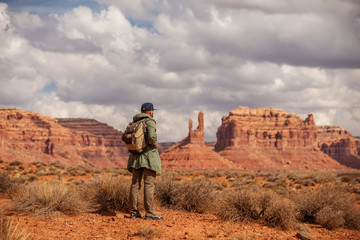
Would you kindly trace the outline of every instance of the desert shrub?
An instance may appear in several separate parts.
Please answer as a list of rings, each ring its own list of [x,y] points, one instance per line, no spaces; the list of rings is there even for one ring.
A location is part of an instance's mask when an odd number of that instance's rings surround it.
[[[47,164],[43,162],[37,161],[39,162],[32,162],[31,164],[36,166],[37,168],[41,168],[47,166]]]
[[[225,191],[218,196],[216,216],[217,215],[225,220],[249,222],[249,221],[260,220],[273,227],[284,229],[289,229],[297,227],[298,222],[296,219],[296,208],[293,202],[288,199],[277,194],[272,191],[264,189],[257,189],[259,190],[245,188],[237,190]]]
[[[6,165],[5,170],[10,171],[14,171],[15,169],[15,167],[11,166],[7,166]]]
[[[13,161],[8,164],[11,166],[19,166],[23,164],[22,162],[18,161]]]
[[[342,176],[340,180],[342,181],[340,182],[346,182],[347,183],[351,181],[351,178],[348,176]]]
[[[233,188],[237,188],[242,187],[245,185],[237,179],[238,180],[230,181],[231,183],[231,187]]]
[[[54,162],[50,163],[50,166],[52,166],[59,169],[66,169],[65,165],[57,162]]]
[[[32,175],[30,177],[29,175],[26,179],[26,181],[31,182],[36,181],[34,180],[38,180],[38,178],[36,176]]]
[[[3,215],[2,210],[0,210],[0,240],[24,240],[28,238],[28,233],[27,235],[24,229],[19,229],[18,224],[17,222],[15,225],[15,221],[8,218]]]
[[[211,207],[213,200],[214,202],[215,194],[214,188],[216,187],[213,182],[207,179],[201,178],[196,179],[192,181],[178,182],[173,175],[168,175],[163,177],[158,182],[156,186],[155,197],[163,204],[173,208],[182,209],[191,212],[196,212],[200,213],[204,212]]]
[[[273,188],[275,184],[274,183],[266,182],[261,186],[264,188]]]
[[[206,212],[211,206],[214,201],[215,197],[214,186],[211,181],[207,179],[200,178],[193,181],[185,181],[180,185],[175,198],[175,201],[178,208],[186,210],[190,212],[194,212],[201,213]]]
[[[174,206],[177,204],[176,199],[177,192],[179,188],[180,184],[176,179],[175,175],[173,174],[166,174],[168,175],[163,175],[160,180],[156,183],[155,192],[155,198],[161,203],[164,205],[169,206]]]
[[[214,188],[215,189],[220,191],[224,189],[224,187],[223,183],[221,183],[213,182]],[[228,185],[225,183],[226,184],[225,187]]]
[[[13,186],[13,182],[9,175],[5,173],[0,172],[0,193],[4,193],[6,192]]]
[[[114,210],[127,210],[129,203],[129,199],[130,181],[129,179],[110,177],[105,177],[103,178],[97,178],[81,185],[81,194],[87,202],[89,202],[93,208],[99,211]]]
[[[75,188],[59,182],[40,182],[36,181],[17,189],[19,190],[11,196],[12,200],[10,207],[10,209],[21,214],[30,214],[47,217],[56,216],[63,214],[70,215],[89,211],[91,206],[82,200]]]
[[[306,189],[292,195],[292,199],[296,204],[299,210],[298,220],[305,222],[316,223],[328,229],[332,229],[340,227],[345,227],[353,229],[360,229],[360,212],[356,207],[356,200],[350,195],[347,192],[344,188],[340,186],[325,185],[320,187],[316,190]]]

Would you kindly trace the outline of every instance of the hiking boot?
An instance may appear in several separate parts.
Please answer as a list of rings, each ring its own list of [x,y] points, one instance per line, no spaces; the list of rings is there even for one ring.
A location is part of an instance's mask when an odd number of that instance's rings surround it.
[[[139,218],[144,218],[144,216],[140,213],[132,213],[134,212],[130,213],[130,217],[128,217],[132,219]]]
[[[163,216],[154,215],[152,216],[145,216],[145,219],[148,220],[163,220],[164,219]]]

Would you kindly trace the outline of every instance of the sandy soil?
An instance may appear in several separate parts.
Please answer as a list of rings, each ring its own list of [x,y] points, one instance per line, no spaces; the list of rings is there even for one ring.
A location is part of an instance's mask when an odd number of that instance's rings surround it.
[[[128,214],[123,212],[87,213],[74,216],[65,216],[48,219],[42,219],[30,216],[11,216],[15,221],[19,221],[19,227],[24,228],[29,235],[28,239],[46,240],[59,239],[71,239],[75,240],[96,239],[192,239],[262,239],[299,239],[295,237],[297,230],[284,231],[276,229],[257,223],[235,223],[223,221],[212,214],[198,214],[160,208],[157,212],[165,217],[163,221],[136,219],[132,219],[128,218]],[[346,229],[338,229],[330,231],[312,224],[309,228],[312,235],[318,240],[322,239],[329,240],[360,239],[360,232]]]
[[[245,240],[282,239],[298,239],[295,235],[300,230],[293,230],[285,231],[269,227],[259,222],[247,223],[233,223],[222,220],[212,214],[200,214],[168,209],[157,204],[157,211],[159,215],[163,215],[165,219],[162,221],[150,221],[142,219],[132,219],[128,218],[128,213],[124,212],[85,213],[73,216],[66,216],[56,217],[49,219],[43,219],[33,216],[22,216],[9,212],[4,213],[18,223],[19,228],[23,229],[29,234],[28,239],[44,240],[65,239],[77,240],[94,239],[103,239],[107,240],[116,239],[219,239]],[[316,240],[360,240],[360,231],[339,228],[331,231],[317,225],[306,225],[307,230],[311,233]],[[83,176],[62,176],[61,180],[65,182],[72,181],[88,180],[93,177],[91,172]],[[225,175],[218,177],[212,177],[211,180],[220,184],[226,183],[226,188],[231,188],[232,182]],[[10,200],[0,196],[0,209],[4,207]],[[190,180],[199,176],[194,174],[190,176],[182,176],[181,181]],[[55,176],[39,176],[38,180],[46,180],[57,178],[56,174]],[[8,164],[2,163],[0,166],[3,172]],[[260,187],[265,181],[262,179],[258,179]],[[25,171],[29,166],[25,165]],[[37,167],[33,166],[34,172]],[[128,178],[131,176],[124,176],[123,177]]]

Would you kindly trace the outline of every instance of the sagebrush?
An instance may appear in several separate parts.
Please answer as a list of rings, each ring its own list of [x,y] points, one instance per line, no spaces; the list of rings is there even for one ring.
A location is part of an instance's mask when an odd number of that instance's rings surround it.
[[[170,176],[163,176],[156,186],[155,196],[162,204],[178,209],[182,209],[187,211],[192,212],[202,213],[210,210],[213,204],[215,197],[214,188],[215,186],[213,182],[207,179],[201,178],[196,179],[193,181],[178,182],[175,177],[170,175]]]
[[[46,181],[42,182],[36,181],[18,188],[17,192],[12,195],[12,201],[10,205],[10,209],[24,215],[29,214],[48,217],[61,215],[62,214],[70,215],[89,211],[91,209],[89,204],[82,199],[76,188],[59,182],[48,182]]]
[[[360,229],[360,211],[356,206],[356,199],[349,194],[342,186],[336,185],[325,185],[319,187],[317,190],[305,189],[291,196],[292,200],[296,203],[299,213],[298,218],[300,221],[319,224],[328,229],[332,229],[340,227],[344,227],[352,229]]]
[[[5,193],[13,186],[13,182],[9,175],[5,173],[1,172],[0,173],[0,193]]]
[[[129,199],[130,181],[129,179],[112,177],[106,177],[102,178],[97,178],[88,182],[84,183],[80,188],[81,190],[81,194],[86,201],[90,203],[93,208],[99,211],[114,210],[128,210],[129,206]]]
[[[239,221],[248,222],[256,220],[264,221],[267,224],[273,227],[284,229],[296,228],[298,225],[296,218],[297,213],[295,204],[288,199],[270,190],[259,189],[261,190],[245,188],[240,189],[225,191],[218,196],[217,205],[217,210],[216,214],[223,219],[233,221]]]

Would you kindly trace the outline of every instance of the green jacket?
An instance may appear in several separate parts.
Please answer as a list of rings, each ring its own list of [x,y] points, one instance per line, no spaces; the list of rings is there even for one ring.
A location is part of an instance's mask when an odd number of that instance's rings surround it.
[[[130,153],[128,161],[127,168],[131,173],[132,168],[137,169],[144,167],[145,168],[161,173],[161,160],[157,148],[156,122],[152,117],[144,113],[140,113],[133,116],[133,121],[136,122],[145,118],[149,118],[151,120],[146,121],[146,125],[147,131],[145,135],[147,146],[144,152],[137,154]],[[125,136],[123,134],[122,138],[123,142],[125,140]]]

